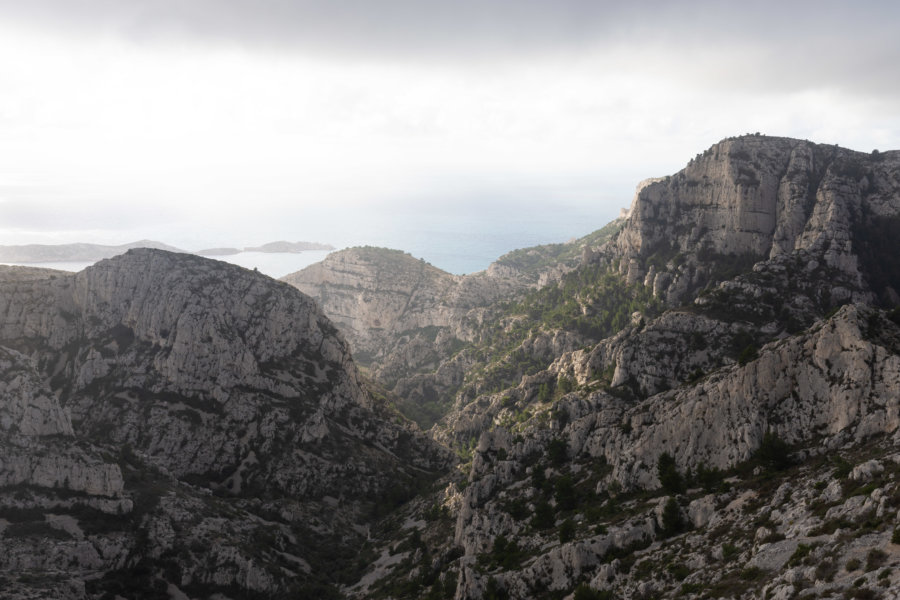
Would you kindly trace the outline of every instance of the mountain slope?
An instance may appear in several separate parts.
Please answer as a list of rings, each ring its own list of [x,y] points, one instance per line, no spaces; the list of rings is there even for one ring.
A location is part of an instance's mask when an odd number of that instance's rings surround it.
[[[454,530],[453,543],[422,535],[423,553],[455,557],[436,578],[417,575],[410,565],[373,571],[360,597],[384,597],[386,581],[406,578],[409,591],[390,595],[408,598],[453,586],[456,598],[509,597],[594,597],[792,597],[806,590],[825,597],[878,597],[879,590],[899,588],[895,539],[900,492],[894,453],[900,422],[900,334],[892,296],[900,281],[891,265],[899,237],[890,233],[900,211],[900,152],[871,155],[795,140],[749,136],[718,143],[676,175],[651,182],[640,190],[620,232],[607,243],[584,253],[584,263],[565,277],[587,281],[589,271],[620,277],[672,307],[659,315],[642,308],[609,337],[578,347],[556,347],[552,364],[502,380],[501,388],[476,384],[457,396],[454,407],[433,432],[469,457],[465,477],[407,512],[428,519],[433,504],[449,511]],[[522,361],[524,350],[571,335],[605,318],[591,312],[587,286],[576,296],[586,321],[551,318],[571,296],[558,294],[567,284],[565,278],[539,292],[549,303],[543,311],[501,310],[503,335],[484,354]],[[529,332],[514,352],[507,345],[513,331]],[[387,546],[400,549],[395,536]]]
[[[893,598],[900,586],[900,337],[898,249],[900,214],[900,152],[864,154],[798,140],[746,135],[716,144],[675,175],[642,183],[627,217],[572,244],[523,250],[505,256],[486,273],[456,278],[399,252],[367,248],[341,252],[296,277],[323,301],[323,312],[300,291],[243,269],[190,256],[140,249],[70,277],[44,270],[0,269],[0,443],[13,460],[0,465],[0,535],[9,553],[0,562],[0,588],[22,597],[103,598],[231,597],[472,598]],[[370,394],[355,369],[348,346],[326,316],[331,310],[375,379],[399,405],[435,398],[443,416],[430,433],[456,451],[460,462],[391,412],[381,394]]]
[[[88,585],[88,591],[132,594],[141,598],[160,585],[199,590],[214,584],[231,597],[318,589],[325,594],[340,573],[321,567],[358,540],[371,517],[405,498],[450,463],[448,454],[388,411],[362,388],[345,343],[310,299],[289,286],[242,268],[193,256],[153,250],[134,250],[73,275],[12,271],[0,281],[0,339],[13,357],[26,352],[35,367],[32,374],[71,416],[70,432],[95,445],[116,463],[111,468],[124,474],[124,490],[113,490],[132,500],[135,508],[115,522],[124,554],[101,569],[102,576]],[[75,467],[65,485],[43,479],[31,483],[50,496],[78,490]],[[1,399],[5,406],[17,406],[17,397],[10,388]],[[210,535],[221,536],[218,544],[206,545]]]
[[[900,211],[900,151],[868,154],[799,140],[761,136],[744,136],[723,141],[699,155],[681,172],[646,186],[635,199],[625,228],[616,240],[614,254],[630,281],[642,280],[672,305],[689,299],[692,294],[723,274],[714,272],[725,267],[747,270],[755,262],[803,255],[840,274],[840,283],[865,301],[873,294],[893,303],[899,299],[895,289],[873,278],[876,260],[889,258],[871,253],[872,238],[885,227],[897,232],[897,216]]]

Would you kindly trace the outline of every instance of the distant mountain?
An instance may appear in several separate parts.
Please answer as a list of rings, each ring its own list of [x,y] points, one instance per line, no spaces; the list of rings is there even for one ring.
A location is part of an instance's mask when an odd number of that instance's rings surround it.
[[[302,241],[298,242],[276,241],[256,247],[246,247],[243,251],[252,252],[277,253],[297,253],[312,250],[334,250],[335,246],[313,242],[306,242]]]
[[[56,245],[38,244],[16,245],[0,245],[0,262],[27,263],[54,262],[88,262],[97,261],[124,253],[130,249],[139,248],[148,248],[165,250],[175,252],[186,252],[175,247],[160,242],[149,240],[142,240],[120,245],[105,245],[85,243],[60,244]]]
[[[227,256],[241,253],[244,250],[232,247],[218,247],[216,248],[210,248],[197,251],[195,254],[202,256]]]
[[[315,242],[298,242],[276,241],[256,247],[247,247],[243,249],[232,247],[217,247],[191,252],[153,240],[141,240],[135,242],[119,245],[106,245],[86,243],[54,244],[0,245],[0,263],[86,262],[94,262],[119,255],[135,248],[150,248],[182,253],[191,253],[203,256],[226,256],[238,254],[242,252],[283,253],[297,253],[313,250],[335,250],[334,246]]]

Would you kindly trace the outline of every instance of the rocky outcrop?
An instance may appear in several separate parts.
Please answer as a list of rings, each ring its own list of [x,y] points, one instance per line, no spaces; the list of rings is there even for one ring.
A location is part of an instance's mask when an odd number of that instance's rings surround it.
[[[444,329],[455,339],[470,340],[475,334],[473,329],[482,318],[478,310],[526,287],[514,270],[495,270],[463,276],[449,274],[403,252],[380,248],[364,247],[344,250],[330,254],[326,259],[281,279],[317,299],[325,312],[344,332],[356,354],[366,362],[376,359],[384,361],[398,337],[429,328]]]
[[[331,585],[330,577],[316,572],[327,545],[310,542],[338,535],[336,549],[360,536],[359,528],[380,503],[405,498],[414,486],[447,468],[452,457],[363,389],[345,341],[312,300],[292,287],[239,267],[188,255],[152,250],[134,250],[73,275],[42,271],[7,270],[0,279],[0,365],[4,373],[0,414],[5,452],[0,469],[0,489],[35,488],[38,495],[29,499],[13,494],[2,501],[12,508],[13,532],[44,531],[49,521],[34,519],[36,507],[55,507],[72,522],[72,548],[87,544],[109,560],[85,559],[84,569],[93,572],[85,593],[116,593],[121,577],[140,585],[212,589],[271,595]],[[124,498],[118,507],[88,502],[89,511],[109,510],[120,516],[103,535],[79,537],[75,529],[91,522],[57,491]],[[31,561],[27,569],[45,573],[50,564]],[[119,536],[119,550],[108,549],[112,532]],[[0,563],[12,571],[26,562]],[[30,533],[22,543],[34,544]]]
[[[802,334],[765,346],[754,361],[721,369],[693,385],[659,394],[622,413],[624,428],[591,425],[588,421],[573,424],[568,438],[571,452],[602,456],[614,467],[611,476],[627,486],[653,487],[657,459],[665,451],[673,456],[681,468],[692,469],[700,465],[723,470],[751,457],[767,431],[792,444],[808,442],[815,437],[822,446],[834,448],[884,434],[894,434],[900,425],[900,354],[900,328],[877,311],[849,304],[827,321]]]
[[[73,276],[6,284],[0,297],[4,343],[34,353],[42,370],[56,386],[77,430],[144,451],[154,462],[178,476],[192,475],[236,492],[248,486],[302,495],[373,493],[380,487],[370,475],[373,460],[382,466],[397,463],[389,453],[363,457],[362,447],[374,442],[386,449],[413,442],[411,459],[423,468],[437,467],[442,461],[417,434],[375,416],[373,401],[361,387],[345,343],[311,300],[290,287],[244,269],[195,257],[141,249],[99,264]],[[321,462],[319,449],[331,439],[344,456],[339,460]],[[266,462],[252,460],[252,456],[267,456]],[[230,475],[240,470],[240,482]]]
[[[31,597],[84,598],[84,580],[120,566],[127,552],[117,533],[86,537],[75,519],[66,515],[69,511],[90,512],[102,519],[115,519],[131,513],[133,503],[126,493],[121,468],[98,446],[76,439],[70,419],[29,358],[16,351],[0,346],[0,538],[4,551],[0,557],[0,588],[5,598]],[[38,588],[6,579],[9,574],[32,577],[32,583],[39,583]],[[50,573],[55,572],[54,581],[46,581],[40,574]]]
[[[804,250],[855,280],[855,288],[863,289],[872,281],[864,282],[866,267],[860,276],[859,242],[855,228],[900,215],[900,152],[866,154],[799,140],[752,135],[724,140],[696,157],[683,171],[643,187],[635,197],[624,228],[615,243],[615,253],[630,281],[645,280],[674,306],[717,277],[714,265],[725,257],[750,263]]]
[[[3,449],[0,465],[0,488],[31,486],[64,490],[86,494],[90,496],[117,497],[123,493],[123,479],[119,466],[102,458],[99,449],[77,443],[68,414],[61,407],[56,397],[48,388],[28,358],[16,351],[0,347],[0,445]]]
[[[796,140],[747,136],[718,143],[678,174],[642,185],[618,235],[583,254],[584,263],[619,272],[626,281],[663,299],[670,309],[658,313],[641,306],[606,340],[560,351],[550,368],[515,376],[513,385],[478,387],[488,370],[506,362],[473,363],[467,371],[469,384],[433,434],[471,455],[465,482],[454,482],[458,492],[435,498],[453,511],[454,541],[462,555],[452,567],[456,598],[562,596],[606,593],[614,597],[793,597],[810,592],[822,597],[878,596],[880,590],[899,586],[893,574],[898,526],[898,472],[892,456],[900,434],[900,318],[895,310],[900,274],[894,260],[900,224],[900,152],[864,154]],[[520,318],[535,340],[573,331],[559,310],[549,322],[536,310]],[[572,275],[590,283],[587,268],[576,268]],[[589,305],[579,303],[584,317],[594,316]],[[498,348],[488,347],[481,353],[494,359]],[[518,256],[541,261],[541,252]],[[528,353],[503,355],[527,360]]]

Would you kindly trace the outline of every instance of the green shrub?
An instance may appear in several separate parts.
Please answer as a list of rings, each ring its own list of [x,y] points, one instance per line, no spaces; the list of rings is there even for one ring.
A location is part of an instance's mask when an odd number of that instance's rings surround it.
[[[755,456],[762,466],[769,470],[780,471],[787,469],[793,464],[790,454],[790,446],[771,431],[766,431],[761,442],[760,446],[755,453]]]
[[[729,561],[735,558],[740,552],[740,551],[736,545],[729,543],[723,543],[722,546],[723,556],[723,560]]]
[[[811,545],[800,543],[793,554],[790,558],[788,562],[789,566],[795,566],[802,563],[809,555],[812,549]]]
[[[836,454],[832,459],[835,468],[832,474],[835,479],[845,479],[850,473],[852,471],[853,465],[841,456]]]
[[[740,579],[747,581],[751,581],[756,579],[760,577],[763,573],[762,569],[754,566],[755,567],[748,567],[744,569],[740,572]]]
[[[548,445],[547,450],[548,456],[552,464],[556,466],[563,466],[568,460],[568,450],[566,441],[558,438],[551,441]]]
[[[869,550],[866,559],[865,571],[868,572],[875,570],[882,566],[887,558],[887,554],[883,551],[877,548],[873,548]]]
[[[541,501],[536,504],[535,508],[534,515],[531,521],[531,526],[535,529],[541,530],[549,528],[553,526],[555,522],[555,516],[552,507],[545,501]]]
[[[713,493],[718,491],[724,479],[724,474],[717,468],[707,468],[702,462],[696,469],[695,478],[698,484],[708,493]]]
[[[658,459],[657,469],[658,477],[663,488],[671,494],[678,494],[684,492],[684,481],[681,474],[678,472],[674,458],[667,452],[663,452]]]
[[[509,596],[507,591],[494,577],[490,577],[487,582],[483,596],[482,596],[484,600],[508,600]]]
[[[613,600],[614,597],[612,591],[608,590],[596,590],[592,588],[587,584],[583,583],[576,588],[573,596],[573,600]]]
[[[578,503],[577,495],[572,478],[567,475],[558,478],[555,483],[554,497],[557,503],[557,507],[561,510],[565,511],[574,509]]]
[[[575,381],[567,376],[561,376],[558,381],[557,386],[560,395],[564,395],[570,393],[575,387]]]
[[[667,572],[671,574],[677,581],[681,581],[685,579],[691,572],[690,568],[680,563],[672,563],[666,566]]]
[[[664,507],[662,516],[663,532],[666,536],[670,536],[675,535],[681,532],[685,529],[685,523],[678,503],[674,497],[670,497]]]
[[[739,365],[743,366],[752,361],[758,359],[758,349],[755,344],[751,344],[743,348],[738,357],[738,361]]]
[[[570,541],[574,539],[575,535],[576,529],[575,523],[570,519],[566,519],[561,525],[559,531],[559,540],[562,544]]]

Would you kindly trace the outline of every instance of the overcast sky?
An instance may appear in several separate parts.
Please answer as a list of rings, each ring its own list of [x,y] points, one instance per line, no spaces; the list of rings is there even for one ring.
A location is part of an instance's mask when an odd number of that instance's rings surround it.
[[[758,131],[866,150],[900,148],[900,2],[606,2],[595,0],[329,0],[0,0],[0,243],[124,242],[146,236],[185,246],[258,243],[280,238],[331,241],[337,220],[414,211],[441,216],[453,211],[539,211],[546,205],[597,216],[572,235],[600,227],[628,203],[639,179],[672,173],[722,137]]]

